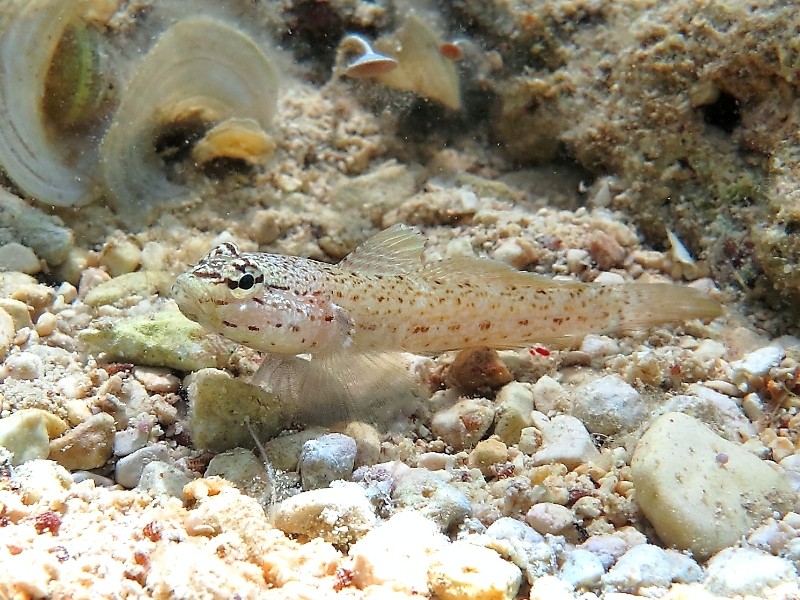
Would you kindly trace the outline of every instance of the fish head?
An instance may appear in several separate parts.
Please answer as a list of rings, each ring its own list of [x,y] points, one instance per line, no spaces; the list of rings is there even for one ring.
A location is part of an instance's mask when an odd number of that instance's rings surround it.
[[[227,338],[260,351],[285,354],[298,354],[319,351],[337,342],[337,337],[349,336],[353,323],[316,288],[315,273],[303,258],[259,253],[242,253],[234,244],[226,242],[212,250],[194,267],[179,276],[172,287],[172,295],[182,313],[210,331],[221,334]]]

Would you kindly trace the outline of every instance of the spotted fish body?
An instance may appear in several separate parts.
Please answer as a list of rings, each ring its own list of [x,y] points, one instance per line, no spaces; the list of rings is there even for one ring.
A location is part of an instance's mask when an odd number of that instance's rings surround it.
[[[429,354],[475,346],[511,348],[533,343],[559,344],[593,333],[611,332],[697,318],[713,318],[721,313],[720,305],[698,290],[669,284],[625,284],[607,285],[553,281],[488,260],[456,258],[426,264],[422,262],[423,238],[411,228],[396,226],[374,236],[336,266],[303,258],[259,253],[242,253],[231,243],[222,244],[176,280],[172,293],[184,314],[209,329],[239,343],[269,354],[327,356],[343,352],[354,353],[396,351]]]

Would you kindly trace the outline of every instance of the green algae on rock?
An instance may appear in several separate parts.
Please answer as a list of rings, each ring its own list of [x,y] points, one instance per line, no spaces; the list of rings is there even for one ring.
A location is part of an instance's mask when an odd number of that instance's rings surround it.
[[[207,333],[202,327],[184,317],[172,304],[154,314],[125,318],[118,321],[81,332],[77,338],[89,351],[102,353],[105,360],[130,362],[138,365],[164,367],[182,371],[191,371],[224,365],[233,350],[233,345]]]

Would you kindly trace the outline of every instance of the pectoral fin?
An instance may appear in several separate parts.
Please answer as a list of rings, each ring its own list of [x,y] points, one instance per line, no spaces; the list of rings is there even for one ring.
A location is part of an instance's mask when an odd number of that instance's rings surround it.
[[[420,386],[409,370],[407,362],[402,353],[366,353],[345,352],[325,357],[317,357],[265,355],[261,366],[252,379],[252,383],[267,388],[288,404],[294,420],[307,424],[330,425],[340,422],[356,419],[387,428],[400,417],[412,413],[421,395]]]

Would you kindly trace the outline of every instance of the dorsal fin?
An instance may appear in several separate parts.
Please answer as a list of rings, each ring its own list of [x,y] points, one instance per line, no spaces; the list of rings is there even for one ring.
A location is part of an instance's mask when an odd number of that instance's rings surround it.
[[[417,272],[420,279],[430,281],[435,280],[441,282],[452,281],[477,276],[486,281],[501,279],[508,284],[524,287],[551,287],[555,285],[563,285],[563,282],[556,282],[546,277],[536,274],[519,270],[500,262],[486,258],[480,258],[464,256],[457,256],[426,264]]]
[[[338,264],[340,268],[366,274],[396,274],[409,273],[420,268],[424,243],[424,239],[414,228],[401,224],[397,224],[376,234],[366,240]]]

